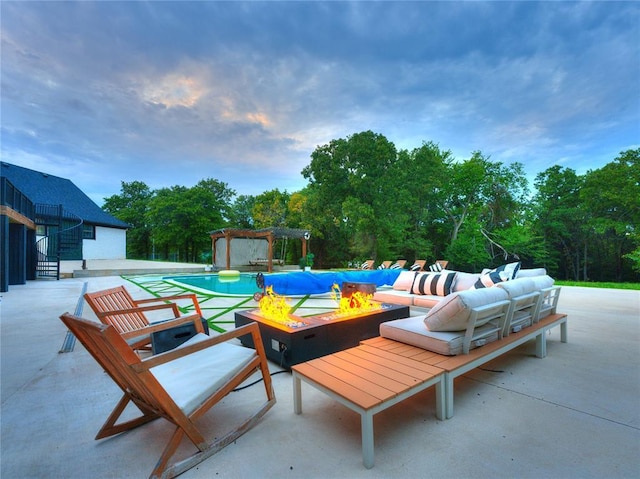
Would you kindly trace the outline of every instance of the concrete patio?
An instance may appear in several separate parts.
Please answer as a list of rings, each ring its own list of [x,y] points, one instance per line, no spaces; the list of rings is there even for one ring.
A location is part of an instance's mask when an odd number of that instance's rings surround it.
[[[180,478],[386,478],[391,477],[514,478],[623,478],[640,476],[640,291],[563,287],[558,310],[568,314],[569,343],[561,344],[557,327],[548,338],[548,357],[537,360],[533,341],[457,380],[454,417],[446,421],[436,421],[434,391],[429,389],[375,416],[375,467],[367,471],[362,464],[359,416],[307,385],[303,385],[303,415],[293,413],[291,375],[287,372],[272,376],[278,403],[254,429]],[[42,280],[12,287],[0,297],[1,381],[1,478],[147,478],[173,427],[161,419],[113,438],[97,441],[92,439],[121,395],[117,387],[78,343],[72,352],[60,353],[67,331],[57,316],[76,309],[85,281],[90,291],[125,284],[135,298],[149,294],[120,276],[100,276],[49,281]],[[261,385],[233,393],[207,416],[212,428],[261,399]],[[95,319],[86,305],[83,316]],[[281,369],[271,364],[273,373]]]

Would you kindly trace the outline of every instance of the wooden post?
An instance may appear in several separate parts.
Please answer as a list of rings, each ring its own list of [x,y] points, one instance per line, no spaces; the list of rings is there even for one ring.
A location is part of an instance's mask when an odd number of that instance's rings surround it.
[[[225,235],[227,247],[226,254],[226,269],[229,270],[231,269],[230,264],[230,253],[231,233],[226,231],[225,230]]]
[[[269,233],[267,237],[268,241],[268,271],[270,274],[273,270],[273,266],[272,264],[273,258],[273,233]]]

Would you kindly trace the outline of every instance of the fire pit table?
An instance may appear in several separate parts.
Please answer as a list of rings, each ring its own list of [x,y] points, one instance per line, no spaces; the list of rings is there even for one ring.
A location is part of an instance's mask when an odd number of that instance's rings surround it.
[[[382,303],[379,309],[354,313],[334,313],[330,312],[306,317],[291,316],[286,324],[265,318],[258,309],[235,313],[235,326],[238,327],[254,321],[258,323],[267,357],[288,370],[293,365],[356,346],[362,341],[379,335],[379,326],[382,322],[409,317],[409,307]],[[242,345],[254,347],[251,336],[241,338]]]

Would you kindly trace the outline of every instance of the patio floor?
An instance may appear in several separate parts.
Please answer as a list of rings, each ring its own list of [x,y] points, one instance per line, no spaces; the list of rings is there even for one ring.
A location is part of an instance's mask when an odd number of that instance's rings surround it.
[[[535,342],[528,343],[456,380],[456,415],[448,421],[436,421],[434,390],[425,391],[375,416],[375,467],[367,471],[362,464],[359,416],[303,383],[303,415],[294,415],[290,372],[272,376],[278,402],[255,428],[180,478],[386,478],[390,477],[521,478],[567,478],[638,477],[640,466],[640,291],[563,287],[558,310],[568,314],[569,343],[561,344],[557,327],[548,337],[548,357],[535,359]],[[76,310],[83,287],[94,290],[125,284],[135,298],[154,294],[158,278],[140,275],[129,265],[113,265],[119,271],[126,267],[126,277],[108,276],[35,281],[12,287],[0,296],[0,325],[1,423],[0,478],[143,478],[149,475],[173,426],[160,419],[127,433],[97,442],[94,437],[120,396],[119,390],[77,342],[71,352],[59,353],[65,342],[66,330],[58,317],[62,312]],[[213,428],[262,398],[259,384],[233,394],[208,414]],[[252,299],[211,297],[207,302],[205,315],[222,329],[232,326],[234,308],[256,307]],[[82,316],[96,318],[85,305]],[[277,364],[270,363],[272,372],[281,371]],[[172,273],[166,264],[154,267]]]

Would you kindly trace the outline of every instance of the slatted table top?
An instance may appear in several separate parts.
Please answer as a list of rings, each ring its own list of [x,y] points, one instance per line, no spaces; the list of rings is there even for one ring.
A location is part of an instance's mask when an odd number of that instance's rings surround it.
[[[293,370],[304,378],[316,383],[364,410],[373,408],[443,374],[443,370],[417,360],[392,353],[379,348],[363,345],[292,366]]]

